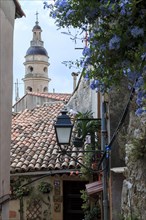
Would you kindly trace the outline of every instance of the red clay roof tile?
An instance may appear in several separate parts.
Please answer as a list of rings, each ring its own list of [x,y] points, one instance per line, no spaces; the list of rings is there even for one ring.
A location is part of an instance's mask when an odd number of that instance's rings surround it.
[[[32,110],[27,110],[27,109],[20,113],[14,114],[12,118],[12,128],[11,132],[12,136],[11,145],[11,173],[18,172],[22,172],[48,170],[55,170],[77,168],[77,163],[69,158],[66,154],[62,162],[59,158],[59,152],[58,154],[59,147],[57,146],[54,125],[54,123],[58,115],[64,106],[63,102],[54,102],[54,104],[38,107]],[[76,158],[79,156],[81,159],[82,155],[80,152],[79,155],[73,152],[72,156]]]

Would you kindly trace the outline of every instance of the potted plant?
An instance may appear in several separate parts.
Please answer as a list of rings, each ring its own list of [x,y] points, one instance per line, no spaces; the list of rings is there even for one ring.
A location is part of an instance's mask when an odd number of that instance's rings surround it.
[[[78,112],[76,116],[75,117],[75,122],[76,120],[75,127],[75,131],[76,135],[80,140],[84,141],[87,135],[89,134],[91,135],[98,131],[101,125],[100,121],[94,120],[93,115],[94,114],[90,111],[88,111],[84,113]]]
[[[74,146],[78,148],[82,147],[84,143],[83,139],[78,137],[74,137],[72,142]]]

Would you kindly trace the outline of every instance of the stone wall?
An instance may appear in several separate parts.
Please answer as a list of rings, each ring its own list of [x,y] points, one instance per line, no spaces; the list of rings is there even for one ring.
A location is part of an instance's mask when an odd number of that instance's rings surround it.
[[[134,110],[131,110],[130,115],[130,120],[128,130],[128,134],[126,148],[125,162],[126,162],[127,169],[125,173],[126,178],[123,183],[122,198],[122,212],[125,220],[126,219],[132,219],[145,220],[146,218],[146,129],[146,116],[137,117],[135,114]]]
[[[119,87],[114,89],[110,91],[109,96],[109,107],[110,131],[107,132],[110,133],[110,142],[115,134],[115,138],[114,141],[111,146],[110,169],[111,167],[110,178],[110,184],[109,182],[110,194],[109,198],[110,200],[110,219],[112,220],[116,220],[120,218],[121,216],[121,196],[123,181],[125,178],[122,173],[125,166],[125,150],[126,138],[129,120],[129,111],[128,113],[118,132],[118,134],[116,134],[117,128],[120,123],[122,117],[126,107],[129,100],[130,91],[127,88],[127,84],[124,79],[123,82]]]
[[[127,83],[124,81],[120,86],[119,88],[116,88],[112,90],[109,94],[109,101],[110,121],[110,138],[111,140],[119,124],[126,106],[129,100],[130,91],[127,88]],[[125,148],[124,146],[126,142],[127,129],[129,121],[129,112],[128,112],[124,121],[118,133],[116,136],[115,140],[111,147],[111,167],[118,167],[125,166],[124,157],[125,152]]]
[[[68,109],[71,109],[75,111],[85,113],[86,111],[90,111],[93,112],[94,117],[97,117],[98,113],[97,112],[98,107],[97,94],[95,90],[91,90],[90,86],[90,82],[85,80],[84,78],[81,78],[79,81],[78,85],[73,94],[67,105]]]
[[[10,134],[11,130],[11,117],[12,95],[12,81],[13,59],[13,33],[15,13],[15,6],[13,1],[4,1],[0,0],[0,197],[1,204],[1,208],[0,212],[1,216],[0,218],[4,219],[8,219],[8,199],[10,187],[9,185],[10,177],[10,163],[9,165],[10,157],[10,148],[11,138]]]

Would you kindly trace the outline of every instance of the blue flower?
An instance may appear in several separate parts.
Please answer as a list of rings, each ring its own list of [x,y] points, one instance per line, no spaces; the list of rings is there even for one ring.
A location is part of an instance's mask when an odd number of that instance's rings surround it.
[[[143,102],[142,99],[138,98],[137,97],[136,104],[139,106],[141,106]]]
[[[141,90],[139,90],[137,94],[137,98],[140,99],[142,99],[144,95],[144,92]]]
[[[142,61],[146,60],[146,52],[142,54],[141,57]]]
[[[92,40],[94,38],[95,34],[94,32],[90,32],[89,34],[88,41]]]
[[[106,45],[104,44],[103,43],[100,47],[101,52],[102,51],[105,51],[106,49]]]
[[[140,76],[137,81],[135,87],[136,88],[138,89],[143,86],[144,82],[143,78],[144,77]]]
[[[55,6],[58,8],[64,8],[68,6],[68,1],[66,0],[58,0],[55,2]]]
[[[87,68],[90,63],[90,57],[87,56],[85,59],[86,60],[81,60],[80,62],[80,66],[83,68]]]
[[[121,12],[121,15],[126,15],[126,11],[125,7],[122,7],[121,10],[120,14]]]
[[[141,108],[138,108],[135,113],[138,117],[139,116],[145,111]]]
[[[85,56],[90,56],[91,55],[90,48],[89,48],[86,46],[85,46],[82,53],[84,57]]]
[[[49,4],[45,1],[44,3],[43,1],[44,7],[42,8],[46,9],[44,8],[53,9],[53,4]]]
[[[84,79],[88,81],[89,79],[89,71],[87,71],[84,77]]]
[[[51,14],[51,16],[54,20],[57,16],[57,11],[52,11]]]
[[[138,28],[140,27],[136,26],[132,28],[130,32],[131,32],[131,35],[135,38],[140,37],[138,36],[143,36],[144,35],[144,31],[143,28]]]
[[[121,38],[116,35],[115,35],[110,39],[109,44],[109,49],[112,50],[118,50],[120,48],[120,44]]]
[[[69,9],[66,14],[66,18],[70,16],[72,14],[74,14],[75,10]]]
[[[120,7],[122,7],[129,3],[129,0],[121,0],[120,5]]]
[[[93,80],[90,85],[90,87],[93,91],[94,89],[99,87],[99,80]]]

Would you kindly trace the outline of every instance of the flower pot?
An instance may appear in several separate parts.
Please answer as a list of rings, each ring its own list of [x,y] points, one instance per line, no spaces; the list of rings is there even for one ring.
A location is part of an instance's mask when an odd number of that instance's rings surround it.
[[[77,137],[75,137],[72,142],[73,142],[73,145],[78,148],[81,148],[82,147],[84,143],[83,140]]]

